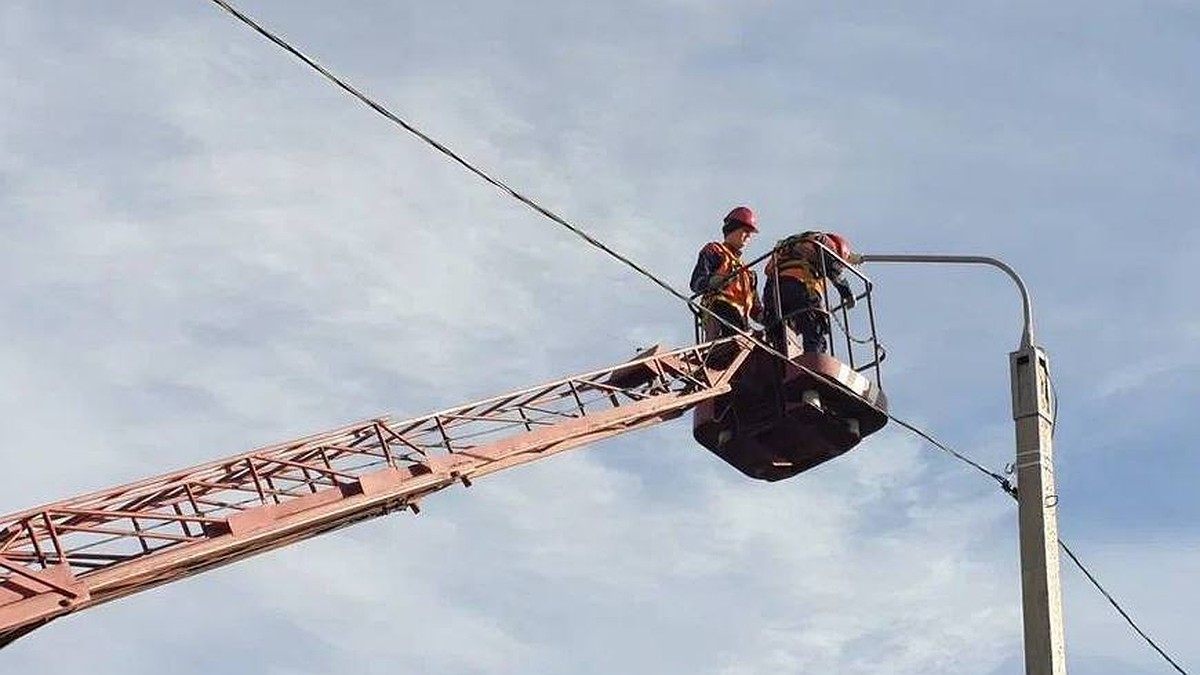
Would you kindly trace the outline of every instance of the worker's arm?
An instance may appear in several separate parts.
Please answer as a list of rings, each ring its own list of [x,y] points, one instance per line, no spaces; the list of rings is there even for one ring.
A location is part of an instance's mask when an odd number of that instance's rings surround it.
[[[848,310],[855,306],[856,302],[853,292],[849,285],[841,276],[834,280],[834,285],[838,292],[842,302]]]
[[[705,293],[720,285],[725,279],[716,273],[722,262],[722,253],[719,247],[710,243],[700,251],[696,265],[693,270],[690,282],[690,288],[695,293]]]
[[[844,265],[833,256],[826,254],[825,259],[826,267],[829,281],[834,285],[843,303],[847,309],[853,308],[856,303],[853,292],[844,275]]]

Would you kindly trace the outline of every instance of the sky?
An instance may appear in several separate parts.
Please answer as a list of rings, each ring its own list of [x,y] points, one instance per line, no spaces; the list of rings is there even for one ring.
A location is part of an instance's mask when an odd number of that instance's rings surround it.
[[[931,3],[673,0],[582,2],[448,0],[438,3],[244,0],[238,6],[412,123],[682,289],[697,255],[732,205],[752,205],[763,230],[746,251],[756,257],[785,235],[815,227],[845,232],[859,252],[989,255],[1020,272],[1032,292],[1037,342],[1047,350],[1060,404],[1055,441],[1060,534],[1137,621],[1185,667],[1200,668],[1193,610],[1200,602],[1200,498],[1195,491],[1200,318],[1190,273],[1200,246],[1199,5],[1191,0]],[[208,2],[7,1],[0,8],[0,452],[0,513],[8,513],[386,413],[403,419],[620,362],[654,342],[680,347],[693,339],[689,313],[676,299],[404,133]],[[0,672],[244,673],[540,673],[976,673],[1023,673],[1015,504],[984,477],[893,425],[839,459],[780,484],[749,481],[692,442],[687,417],[434,495],[419,514],[383,518],[59,620],[0,651]],[[1006,276],[988,268],[864,265],[873,281],[891,410],[996,471],[1013,460],[1007,357],[1020,339],[1020,298]],[[1132,675],[1173,672],[1064,560],[1064,607],[1069,669],[1083,673]]]

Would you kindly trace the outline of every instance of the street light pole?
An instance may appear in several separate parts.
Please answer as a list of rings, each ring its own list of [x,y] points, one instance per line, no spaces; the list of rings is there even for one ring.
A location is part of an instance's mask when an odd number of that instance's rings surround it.
[[[1052,445],[1054,414],[1047,357],[1044,350],[1035,343],[1031,303],[1025,284],[1012,268],[997,259],[978,256],[914,255],[885,255],[869,254],[860,256],[863,263],[911,263],[985,264],[1001,269],[1018,285],[1023,301],[1024,325],[1019,349],[1010,353],[1012,405],[1016,439],[1015,466],[1017,484],[1022,590],[1025,665],[1027,675],[1066,675],[1057,520],[1057,510]]]

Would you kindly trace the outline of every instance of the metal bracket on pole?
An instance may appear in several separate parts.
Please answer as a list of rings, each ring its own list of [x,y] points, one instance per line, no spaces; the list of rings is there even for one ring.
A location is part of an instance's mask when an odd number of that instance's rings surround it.
[[[985,264],[1001,269],[1015,282],[1022,296],[1024,323],[1019,349],[1010,354],[1012,408],[1016,434],[1016,460],[1022,588],[1025,666],[1027,675],[1066,675],[1065,645],[1061,601],[1061,587],[1057,524],[1058,499],[1055,489],[1052,442],[1054,417],[1048,362],[1045,352],[1035,343],[1031,300],[1025,284],[1011,267],[993,258],[978,256],[915,255],[869,255],[861,255],[861,262],[911,263]]]

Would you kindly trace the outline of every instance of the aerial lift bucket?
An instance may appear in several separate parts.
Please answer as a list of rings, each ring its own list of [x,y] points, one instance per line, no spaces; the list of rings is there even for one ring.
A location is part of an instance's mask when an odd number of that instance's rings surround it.
[[[788,478],[845,453],[888,422],[887,399],[882,389],[880,365],[886,354],[877,339],[872,298],[872,283],[851,265],[844,266],[864,289],[855,296],[870,334],[859,340],[851,334],[851,318],[845,305],[830,307],[826,296],[823,310],[830,326],[839,325],[844,340],[829,340],[831,354],[803,352],[793,328],[785,324],[776,325],[772,349],[756,346],[732,378],[730,393],[699,403],[694,412],[694,440],[749,477],[772,482]],[[697,338],[706,318],[697,315]],[[707,334],[713,336],[713,322],[709,320]],[[821,244],[816,244],[832,255],[837,255]]]
[[[854,447],[865,437],[883,427],[887,423],[886,396],[875,383],[840,361],[824,354],[803,354],[786,362],[762,348],[755,348],[732,381],[732,390],[729,394],[702,402],[695,408],[693,435],[697,442],[749,477],[767,481],[786,479],[840,455]]]

